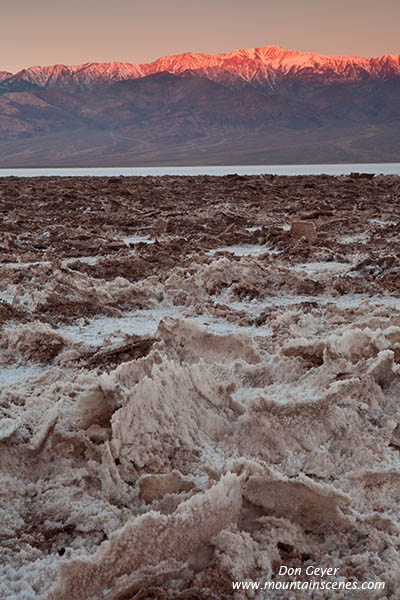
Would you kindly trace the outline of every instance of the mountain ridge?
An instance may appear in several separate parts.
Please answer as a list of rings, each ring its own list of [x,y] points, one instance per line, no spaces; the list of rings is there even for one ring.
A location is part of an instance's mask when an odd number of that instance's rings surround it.
[[[277,82],[288,76],[295,79],[307,77],[313,77],[328,81],[340,80],[357,81],[367,78],[384,79],[400,76],[400,54],[386,54],[378,57],[340,56],[284,49],[279,46],[263,46],[255,48],[234,50],[228,53],[210,54],[189,52],[161,57],[151,62],[138,64],[114,61],[110,62],[89,62],[78,65],[69,65],[58,64],[47,66],[32,66],[12,74],[0,70],[0,86],[14,89],[24,83],[34,85],[40,88],[49,87],[59,87],[81,89],[92,89],[128,79],[137,79],[159,72],[165,71],[178,75],[188,71],[223,84],[227,73],[234,79],[241,83],[257,86],[274,87]]]

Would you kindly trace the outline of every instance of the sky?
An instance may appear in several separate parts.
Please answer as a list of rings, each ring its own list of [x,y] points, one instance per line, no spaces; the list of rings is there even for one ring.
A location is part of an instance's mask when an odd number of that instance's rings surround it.
[[[368,56],[400,53],[400,0],[0,0],[0,69],[14,72],[33,65],[48,65],[59,63],[69,65],[90,62],[122,61],[136,63],[149,62],[163,55],[191,52],[217,53],[268,45],[277,45],[291,49],[338,55],[346,54]]]

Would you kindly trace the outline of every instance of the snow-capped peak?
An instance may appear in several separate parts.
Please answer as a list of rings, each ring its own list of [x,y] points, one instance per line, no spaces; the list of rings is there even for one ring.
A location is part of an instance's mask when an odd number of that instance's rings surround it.
[[[0,82],[24,81],[43,87],[55,87],[89,89],[129,79],[135,79],[160,72],[165,71],[178,75],[188,70],[217,81],[226,79],[227,73],[240,80],[259,85],[271,85],[278,80],[288,76],[295,78],[311,75],[329,80],[358,80],[366,77],[385,78],[400,76],[400,55],[385,55],[378,57],[344,56],[333,56],[309,52],[301,52],[284,49],[279,46],[264,46],[250,49],[240,49],[227,53],[215,54],[187,53],[162,57],[150,63],[138,64],[119,62],[96,63],[92,62],[79,65],[69,66],[58,64],[50,66],[34,66],[20,71],[14,75],[0,71]]]

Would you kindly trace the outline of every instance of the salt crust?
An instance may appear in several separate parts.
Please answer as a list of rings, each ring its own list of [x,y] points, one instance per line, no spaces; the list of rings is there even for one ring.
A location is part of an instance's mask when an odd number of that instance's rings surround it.
[[[276,546],[278,541],[309,555],[320,565],[339,566],[342,574],[351,574],[362,543],[365,557],[356,577],[365,578],[368,570],[395,586],[399,531],[397,480],[398,413],[400,325],[392,325],[390,317],[359,311],[357,326],[336,322],[340,312],[325,314],[325,335],[321,335],[321,324],[311,315],[301,317],[297,311],[283,313],[274,326],[274,337],[267,351],[246,334],[214,335],[193,321],[167,318],[158,325],[157,342],[147,357],[122,364],[107,374],[64,367],[48,369],[40,375],[4,389],[2,402],[1,445],[3,512],[1,535],[16,540],[4,549],[1,591],[4,598],[85,599],[104,597],[115,600],[127,591],[156,582],[199,577],[205,561],[237,578],[266,576],[279,555]],[[154,500],[146,505],[140,497],[141,478],[174,471],[189,484],[170,488],[153,480]],[[14,335],[15,347],[26,357],[26,346],[21,344],[20,330]],[[36,327],[33,336],[50,334],[47,327]],[[205,489],[201,484],[200,471],[209,475]]]
[[[400,393],[400,316],[396,297],[381,298],[380,306],[361,297],[328,296],[324,276],[307,279],[299,271],[245,257],[222,257],[210,263],[194,256],[190,267],[172,267],[163,281],[151,276],[134,285],[122,277],[107,281],[67,269],[56,269],[50,282],[42,264],[33,268],[23,285],[9,278],[10,289],[31,302],[15,300],[32,318],[27,322],[6,322],[0,336],[0,363],[6,371],[22,369],[18,381],[6,377],[0,392],[0,461],[2,472],[0,514],[0,596],[5,599],[38,600],[96,599],[119,600],[145,586],[202,583],[207,572],[237,579],[268,579],[283,560],[340,569],[340,576],[361,581],[373,578],[385,580],[387,598],[397,598],[400,540],[399,503]],[[124,340],[124,322],[135,321],[128,333],[155,337],[147,354],[106,370],[90,365],[88,358],[94,350]],[[208,319],[226,323],[225,332],[217,334],[198,321]],[[64,324],[58,319],[70,306],[83,321]],[[154,313],[151,328],[139,330],[137,317]],[[108,318],[117,322],[99,337],[93,333]],[[38,314],[50,315],[48,324],[38,319]],[[151,481],[151,491],[144,495],[145,482]]]

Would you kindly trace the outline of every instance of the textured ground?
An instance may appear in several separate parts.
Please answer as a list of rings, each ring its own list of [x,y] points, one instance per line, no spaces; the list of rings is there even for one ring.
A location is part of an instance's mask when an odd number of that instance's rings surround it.
[[[346,581],[386,581],[384,592],[351,591],[340,598],[398,598],[400,555],[400,408],[400,177],[193,177],[0,179],[0,466],[0,597],[9,600],[126,600],[148,598],[205,600],[248,597],[232,590],[232,580],[278,580],[279,565],[335,567]],[[296,592],[296,598],[331,598],[333,594]],[[268,598],[292,598],[287,592],[269,592]]]

